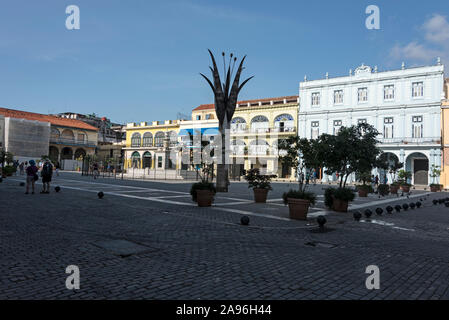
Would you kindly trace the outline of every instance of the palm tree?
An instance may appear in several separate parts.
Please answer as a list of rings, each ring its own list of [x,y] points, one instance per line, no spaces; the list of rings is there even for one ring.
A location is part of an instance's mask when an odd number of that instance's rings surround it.
[[[220,76],[214,56],[209,48],[208,50],[212,61],[213,67],[209,67],[212,73],[213,78],[213,82],[207,78],[204,74],[200,73],[203,78],[208,82],[214,94],[215,104],[215,109],[219,122],[219,130],[221,137],[221,156],[221,163],[217,163],[217,179],[216,186],[217,192],[228,192],[228,162],[226,150],[230,147],[226,143],[225,135],[226,131],[229,132],[231,120],[235,111],[239,93],[243,87],[253,76],[247,79],[240,84],[240,77],[241,73],[244,68],[243,65],[246,55],[243,58],[240,63],[231,86],[231,80],[234,67],[237,60],[231,52],[228,68],[226,73],[225,52],[221,53],[223,57],[224,71],[226,74],[225,82],[221,82]],[[231,63],[233,59],[233,65],[231,70]]]

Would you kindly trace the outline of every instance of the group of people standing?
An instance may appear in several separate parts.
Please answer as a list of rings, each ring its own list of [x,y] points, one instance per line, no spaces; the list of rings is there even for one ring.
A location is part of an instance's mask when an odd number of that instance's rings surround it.
[[[52,178],[54,165],[47,159],[38,167],[35,161],[31,160],[28,162],[23,163],[23,161],[19,166],[21,176],[23,173],[23,171],[26,172],[26,190],[25,194],[29,194],[29,190],[31,186],[31,193],[34,194],[35,192],[35,183],[39,178],[39,171],[42,179],[43,188],[40,193],[45,194],[50,194],[50,183]]]

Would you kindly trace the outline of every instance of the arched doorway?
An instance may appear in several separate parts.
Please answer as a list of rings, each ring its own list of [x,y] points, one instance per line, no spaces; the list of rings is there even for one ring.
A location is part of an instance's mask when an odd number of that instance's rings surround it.
[[[406,160],[406,171],[412,172],[412,184],[417,185],[428,185],[429,175],[429,161],[426,155],[422,153],[416,152],[409,155]]]
[[[58,148],[54,147],[55,146],[50,146],[49,149],[49,155],[50,161],[54,164],[56,164],[58,162],[59,156],[59,152]]]
[[[275,118],[274,123],[275,127],[278,132],[293,132],[295,127],[294,123],[294,119],[292,115],[288,114],[281,114]]]
[[[86,155],[86,151],[84,149],[80,148],[76,150],[75,153],[75,159],[77,159],[77,160],[81,158],[81,159],[85,157]]]
[[[140,164],[141,160],[139,152],[136,151],[132,153],[131,157],[132,167],[135,168],[140,168]]]
[[[143,155],[142,163],[143,161],[143,168],[151,168],[152,166],[152,157],[151,153],[147,151]]]
[[[72,148],[68,147],[66,147],[62,149],[61,154],[61,159],[63,160],[67,160],[65,159],[71,160],[73,157],[73,152]]]

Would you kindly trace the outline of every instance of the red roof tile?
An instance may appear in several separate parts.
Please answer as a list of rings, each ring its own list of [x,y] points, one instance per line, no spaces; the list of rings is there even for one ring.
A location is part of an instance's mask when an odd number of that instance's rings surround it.
[[[5,117],[17,118],[30,120],[34,120],[44,122],[48,122],[56,126],[70,127],[75,128],[96,131],[99,129],[79,120],[63,118],[54,116],[35,113],[18,110],[4,108],[0,108],[0,115],[2,115]]]
[[[292,99],[296,99],[299,97],[297,96],[283,96],[285,97],[267,98],[251,100],[247,100],[239,101],[236,103],[240,105],[242,104],[253,103],[262,102],[273,101],[277,101],[285,99],[289,100]],[[214,104],[203,104],[197,107],[198,108],[193,109],[193,111],[197,111],[204,110],[215,109]]]

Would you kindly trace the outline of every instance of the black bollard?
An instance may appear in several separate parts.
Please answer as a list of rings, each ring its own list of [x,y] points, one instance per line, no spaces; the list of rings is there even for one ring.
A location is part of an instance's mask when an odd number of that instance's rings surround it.
[[[99,193],[98,191],[98,195],[97,193],[99,199],[102,199],[104,196],[104,194],[101,190]]]
[[[250,224],[249,223],[250,220],[248,216],[242,216],[240,220],[241,224],[246,226]]]
[[[357,212],[354,212],[353,216],[355,221],[360,221],[360,220],[362,216],[362,215],[359,211],[355,211]]]
[[[370,209],[366,209],[364,212],[365,216],[367,217],[365,218],[370,218],[372,215],[372,211]]]

